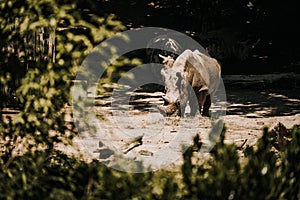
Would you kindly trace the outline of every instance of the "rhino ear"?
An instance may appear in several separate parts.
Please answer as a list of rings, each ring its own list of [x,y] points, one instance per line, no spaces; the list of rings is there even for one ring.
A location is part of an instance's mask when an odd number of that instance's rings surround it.
[[[209,90],[207,86],[203,86],[199,91],[200,92],[208,92],[208,90]]]

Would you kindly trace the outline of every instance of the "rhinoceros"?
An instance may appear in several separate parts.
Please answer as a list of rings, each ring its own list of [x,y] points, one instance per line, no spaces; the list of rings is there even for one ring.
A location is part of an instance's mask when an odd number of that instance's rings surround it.
[[[184,116],[184,112],[188,101],[190,106],[190,115],[195,116],[198,110],[204,116],[209,116],[209,109],[211,105],[211,96],[216,90],[218,88],[221,76],[221,67],[217,60],[210,57],[202,53],[197,50],[193,51],[187,49],[174,60],[173,58],[160,55],[163,60],[164,66],[161,71],[161,74],[164,80],[166,93],[163,97],[165,104],[159,108],[161,111],[165,112],[167,116]]]

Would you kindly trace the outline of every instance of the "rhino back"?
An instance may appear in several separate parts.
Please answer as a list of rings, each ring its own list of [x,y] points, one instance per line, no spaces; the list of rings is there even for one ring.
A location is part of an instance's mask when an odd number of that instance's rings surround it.
[[[221,67],[217,60],[207,56],[197,50],[195,50],[190,58],[190,62],[192,62],[195,64],[193,65],[200,74],[203,79],[205,82],[209,90],[209,93],[213,93],[218,87],[220,82],[221,74]]]
[[[173,65],[172,69],[180,73],[181,75],[187,82],[183,81],[182,83],[182,87],[186,87],[186,84],[190,84],[194,89],[199,89],[199,90],[203,87],[208,87],[210,83],[210,79],[209,72],[202,63],[205,63],[199,57],[195,56],[194,52],[188,49],[178,56]]]
[[[191,54],[192,54],[194,53],[190,50],[188,49],[183,52],[183,53],[178,56],[174,63],[172,67],[173,69],[174,70],[178,72],[183,73],[188,60]]]

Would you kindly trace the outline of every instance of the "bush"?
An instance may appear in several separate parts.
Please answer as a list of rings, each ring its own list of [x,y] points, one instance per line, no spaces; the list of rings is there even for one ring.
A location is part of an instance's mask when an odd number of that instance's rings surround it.
[[[192,152],[193,149],[199,149],[199,142],[195,142],[194,146],[189,149],[185,154],[185,162],[182,168],[183,177],[188,198],[195,199],[255,199],[296,199],[300,197],[300,178],[299,174],[300,170],[300,158],[296,156],[299,152],[300,148],[299,143],[300,131],[299,127],[295,126],[291,130],[287,130],[287,134],[291,140],[287,143],[284,151],[278,152],[273,145],[275,140],[274,133],[278,134],[278,128],[269,132],[267,128],[264,128],[263,135],[258,141],[256,147],[247,147],[243,150],[244,156],[240,158],[236,145],[232,144],[224,144],[224,137],[221,137],[221,141],[217,143],[214,149],[211,153],[211,159],[200,165],[191,164]]]
[[[71,142],[72,136],[76,131],[73,123],[64,121],[71,101],[71,92],[72,82],[82,61],[95,45],[116,33],[124,29],[123,25],[111,16],[103,17],[85,12],[79,12],[84,8],[79,7],[81,1],[32,0],[25,1],[19,0],[0,2],[0,49],[1,53],[0,60],[0,121],[1,149],[6,156],[3,162],[7,163],[19,147],[24,152],[31,149],[52,149],[56,143]],[[14,118],[2,114],[2,109],[8,107],[17,108],[19,112]]]
[[[300,197],[300,164],[299,160],[300,146],[300,128],[296,126],[288,131],[290,139],[283,151],[277,151],[272,144],[274,139],[274,130],[270,131],[264,128],[264,133],[255,147],[247,147],[243,150],[244,156],[239,156],[239,151],[235,144],[224,144],[224,129],[221,139],[212,150],[210,158],[204,161],[198,159],[197,152],[201,146],[200,138],[195,137],[194,144],[184,154],[184,164],[179,172],[160,171],[142,174],[130,174],[119,172],[107,167],[95,160],[89,163],[84,162],[78,158],[70,157],[59,151],[41,151],[29,152],[12,160],[9,165],[5,165],[2,155],[0,162],[2,166],[0,174],[1,183],[0,188],[0,199],[128,199],[255,199],[296,199]]]
[[[3,181],[0,185],[0,199],[87,199],[126,199],[136,197],[140,195],[144,196],[151,195],[151,187],[147,187],[151,178],[151,174],[137,174],[129,175],[112,170],[96,161],[87,164],[85,162],[75,158],[70,158],[63,153],[58,151],[38,151],[33,153],[26,153],[25,155],[15,158],[9,166],[1,168],[0,179]]]

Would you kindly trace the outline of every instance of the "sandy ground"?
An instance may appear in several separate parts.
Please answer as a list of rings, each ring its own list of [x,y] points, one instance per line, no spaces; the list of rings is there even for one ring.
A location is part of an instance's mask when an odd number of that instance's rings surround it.
[[[89,120],[89,131],[81,131],[81,137],[75,139],[75,144],[79,145],[80,149],[84,149],[83,154],[86,158],[95,158],[110,166],[124,171],[139,172],[139,169],[132,167],[132,163],[142,162],[146,165],[151,165],[154,170],[167,167],[170,168],[182,163],[182,154],[188,145],[192,144],[193,137],[198,134],[204,144],[201,156],[207,156],[213,144],[209,139],[209,134],[212,129],[217,136],[220,132],[222,128],[214,125],[212,118],[197,116],[193,118],[189,117],[182,118],[176,117],[166,117],[159,113],[156,107],[163,104],[161,92],[153,92],[137,91],[129,94],[130,98],[129,102],[125,103],[121,103],[117,101],[113,101],[111,97],[96,99],[96,107],[93,108],[97,117]],[[226,115],[221,117],[227,129],[225,143],[234,143],[242,147],[255,145],[256,141],[262,134],[262,128],[267,127],[272,128],[281,121],[288,129],[296,124],[300,124],[300,97],[299,88],[284,89],[256,88],[247,89],[242,87],[230,86],[226,88],[227,103],[226,104]],[[94,126],[96,130],[92,134],[90,129]],[[185,110],[188,114],[189,109]]]
[[[204,144],[200,156],[207,156],[214,143],[209,140],[209,134],[213,133],[218,136],[223,128],[215,124],[216,120],[198,115],[195,117],[167,117],[158,112],[157,106],[164,104],[162,98],[163,93],[155,90],[151,91],[138,90],[131,93],[126,93],[126,97],[109,93],[100,98],[95,98],[95,105],[88,108],[85,112],[91,114],[84,117],[75,117],[76,124],[78,125],[79,135],[75,137],[73,146],[57,146],[61,150],[87,160],[96,159],[111,167],[128,172],[141,172],[140,162],[153,167],[149,171],[155,170],[163,168],[172,169],[178,167],[182,162],[182,154],[188,145],[192,144],[195,135],[199,135],[201,140]],[[300,123],[300,88],[295,85],[292,87],[260,87],[260,83],[250,87],[244,85],[226,84],[225,81],[226,95],[227,99],[225,104],[226,112],[223,110],[226,115],[219,117],[225,124],[226,130],[225,143],[234,143],[243,147],[255,145],[258,139],[262,134],[262,129],[267,126],[271,129],[280,122],[288,128]],[[219,109],[214,104],[211,108],[212,112]],[[190,108],[186,108],[187,116]],[[71,118],[67,120],[75,120]]]

